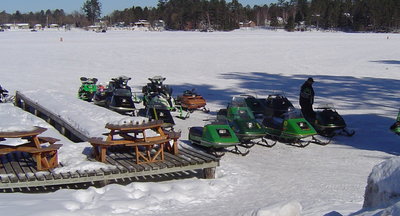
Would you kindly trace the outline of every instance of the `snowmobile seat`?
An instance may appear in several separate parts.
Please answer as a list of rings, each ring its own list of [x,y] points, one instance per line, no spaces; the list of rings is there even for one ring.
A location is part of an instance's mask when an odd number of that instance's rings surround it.
[[[195,136],[202,137],[203,131],[203,127],[192,127],[189,129],[189,133]]]
[[[283,118],[276,117],[272,117],[273,124],[277,125],[281,125],[283,122]]]

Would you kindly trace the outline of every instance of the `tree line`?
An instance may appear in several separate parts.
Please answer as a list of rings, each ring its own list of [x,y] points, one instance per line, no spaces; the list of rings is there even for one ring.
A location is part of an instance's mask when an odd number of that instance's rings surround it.
[[[78,27],[82,27],[90,25],[90,22],[84,14],[77,11],[69,14],[66,14],[63,9],[58,9],[54,10],[45,10],[47,11],[42,10],[37,12],[22,13],[18,11],[12,14],[6,13],[6,11],[0,12],[0,24],[15,23],[27,23],[31,25],[29,26],[33,26],[36,24],[40,24],[44,26],[52,24],[57,24],[61,26],[66,24],[75,25]]]
[[[127,24],[142,20],[147,20],[152,23],[157,20],[164,20],[167,29],[174,30],[189,30],[210,28],[227,31],[239,28],[239,23],[252,21],[255,25],[260,26],[283,27],[289,31],[293,31],[298,27],[340,30],[345,31],[379,31],[386,32],[398,30],[400,25],[400,0],[280,0],[269,5],[244,6],[236,0],[229,1],[223,0],[159,0],[156,7],[134,7],[114,11],[109,15],[101,17],[101,4],[96,0],[87,0],[82,7],[81,12],[74,12],[68,15],[61,9],[27,13],[23,14],[18,11],[10,15],[4,11],[0,13],[0,23],[7,23],[20,22],[45,25],[51,23],[62,25],[67,24],[73,24],[79,27],[87,26],[100,19],[112,24],[122,22]],[[94,7],[95,11],[87,10]]]

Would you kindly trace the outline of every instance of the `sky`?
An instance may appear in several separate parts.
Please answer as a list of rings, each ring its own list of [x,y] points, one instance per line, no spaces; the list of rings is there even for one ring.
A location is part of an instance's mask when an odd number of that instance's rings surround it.
[[[59,9],[63,9],[67,13],[75,11],[79,11],[83,4],[87,0],[1,0],[0,11],[4,11],[4,10],[8,13],[13,13],[18,10],[22,13],[29,12],[38,12],[36,11],[51,9],[49,10]],[[148,7],[154,7],[158,4],[158,0],[99,0],[102,4],[102,15],[107,15],[116,10],[122,10],[133,6]],[[254,5],[260,5],[269,4],[272,2],[276,2],[276,0],[239,0],[240,4],[253,6]],[[226,1],[229,2],[229,0]]]

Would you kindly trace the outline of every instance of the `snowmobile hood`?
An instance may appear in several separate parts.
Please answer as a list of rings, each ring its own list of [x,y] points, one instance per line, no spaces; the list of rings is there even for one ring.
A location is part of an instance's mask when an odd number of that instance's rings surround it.
[[[251,137],[252,136],[256,136],[265,135],[266,131],[264,127],[260,123],[255,120],[247,120],[249,121],[241,120],[234,120],[231,125],[233,132],[234,130],[236,134],[240,136],[247,136]]]
[[[207,143],[211,145],[216,147],[229,146],[237,145],[240,142],[238,138],[230,127],[229,125],[221,125],[209,124],[204,127],[203,130],[202,138],[202,142]]]

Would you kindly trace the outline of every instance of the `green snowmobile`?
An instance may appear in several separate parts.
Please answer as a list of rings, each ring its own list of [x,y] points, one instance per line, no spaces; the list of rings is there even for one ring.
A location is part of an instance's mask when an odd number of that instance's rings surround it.
[[[268,143],[266,139],[264,138],[266,134],[266,128],[256,120],[251,110],[247,106],[243,97],[234,97],[231,102],[226,109],[220,109],[217,115],[217,119],[227,122],[231,127],[239,139],[243,146],[250,148],[255,144],[258,144],[266,146],[271,147],[277,143]]]
[[[97,90],[97,86],[96,84],[98,80],[96,79],[98,78],[90,78],[82,77],[80,78],[81,82],[81,85],[78,91],[78,98],[79,98],[86,101],[91,102]]]
[[[302,115],[300,110],[295,109],[291,102],[282,94],[273,94],[268,96],[266,100],[263,103],[265,107],[264,116],[262,123],[265,127],[267,132],[267,137],[273,140],[288,143],[300,147],[304,147],[312,143],[320,144],[325,145],[329,143],[329,141],[325,142],[314,137],[318,134],[313,127]]]
[[[248,149],[244,152],[240,151],[238,147],[240,143],[238,138],[230,127],[230,126],[222,122],[216,121],[201,127],[193,127],[189,128],[189,139],[192,143],[200,146],[206,149],[210,153],[218,157],[222,157],[225,153],[227,151],[244,156],[250,153]]]
[[[390,130],[395,133],[395,134],[400,135],[400,110],[399,110],[396,120],[396,122],[395,123],[391,125]]]

